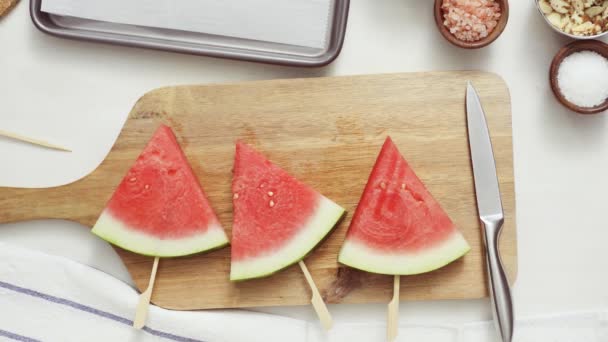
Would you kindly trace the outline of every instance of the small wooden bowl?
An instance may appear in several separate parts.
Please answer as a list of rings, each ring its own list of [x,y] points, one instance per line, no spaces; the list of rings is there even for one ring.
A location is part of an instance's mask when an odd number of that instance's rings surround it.
[[[569,44],[560,49],[552,61],[549,73],[549,76],[551,88],[555,96],[561,104],[573,111],[582,114],[596,114],[608,110],[608,98],[603,104],[593,107],[580,107],[568,101],[560,91],[558,83],[558,76],[559,68],[563,60],[570,55],[576,52],[583,51],[594,51],[608,59],[608,45],[602,42],[595,40],[580,40]]]
[[[484,47],[495,41],[503,32],[507,24],[509,16],[509,5],[508,0],[495,0],[501,7],[502,13],[497,26],[488,37],[474,42],[469,42],[460,40],[455,37],[444,24],[443,10],[442,9],[443,0],[435,0],[434,10],[435,22],[438,29],[444,37],[446,39],[451,43],[456,46],[467,49],[476,49]]]

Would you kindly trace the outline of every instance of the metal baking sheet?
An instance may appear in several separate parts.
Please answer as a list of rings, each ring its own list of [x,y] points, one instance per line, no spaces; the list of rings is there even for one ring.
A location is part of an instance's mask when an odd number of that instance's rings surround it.
[[[145,27],[140,26],[117,24],[51,14],[41,11],[41,0],[30,0],[30,15],[35,26],[41,31],[51,35],[64,38],[129,46],[214,57],[236,59],[257,62],[295,66],[317,67],[329,64],[338,56],[342,47],[346,29],[350,0],[333,0],[331,12],[331,21],[325,46],[321,48],[314,48],[223,36],[175,30]]]

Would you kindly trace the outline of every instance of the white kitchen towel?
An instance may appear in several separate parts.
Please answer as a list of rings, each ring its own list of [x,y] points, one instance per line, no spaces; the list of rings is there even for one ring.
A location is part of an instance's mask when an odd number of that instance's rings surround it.
[[[326,46],[333,0],[206,0],[128,0],[42,0],[41,10],[48,13],[113,23],[177,30],[295,45],[322,49]]]
[[[131,326],[138,298],[137,292],[126,284],[100,271],[67,259],[0,243],[0,337],[28,342],[39,341],[75,342],[90,341],[205,341],[211,342],[252,341],[256,342],[283,341],[306,342],[307,322],[279,316],[236,310],[186,312],[172,311],[151,306],[146,327],[141,331],[134,330]]]
[[[0,340],[33,342],[38,341],[123,341],[136,342],[143,341],[272,342],[277,341],[302,342],[385,341],[385,322],[365,323],[337,322],[334,328],[328,333],[321,330],[318,324],[279,316],[236,310],[217,310],[190,312],[171,311],[151,306],[147,325],[141,332],[131,328],[131,320],[138,297],[136,291],[122,282],[102,272],[62,257],[52,256],[35,251],[0,243]],[[515,342],[608,342],[608,311],[566,314],[520,319],[516,325]],[[492,322],[475,322],[464,325],[446,325],[442,326],[401,324],[398,341],[453,342],[498,342]]]

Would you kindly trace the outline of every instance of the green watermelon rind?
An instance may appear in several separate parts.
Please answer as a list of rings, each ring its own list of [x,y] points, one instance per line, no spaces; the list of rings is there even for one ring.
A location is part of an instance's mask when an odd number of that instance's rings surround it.
[[[232,261],[230,277],[230,281],[241,281],[269,276],[290,266],[304,259],[332,230],[345,213],[344,209],[332,201],[322,196],[320,202],[315,212],[304,226],[300,228],[300,232],[279,250],[267,255],[256,257],[241,261]]]
[[[177,239],[161,239],[130,228],[106,210],[105,210],[99,218],[91,232],[108,242],[126,250],[139,254],[154,257],[180,257],[213,250],[223,247],[230,243],[222,227],[218,224],[213,224],[203,233]]]
[[[366,246],[363,243],[349,240],[344,243],[339,255],[338,261],[342,264],[361,270],[372,273],[391,275],[412,275],[430,272],[443,267],[460,258],[469,252],[471,248],[460,232],[455,231],[454,233],[441,243],[435,246],[425,248],[415,253],[411,252],[404,254],[398,252],[384,251]]]

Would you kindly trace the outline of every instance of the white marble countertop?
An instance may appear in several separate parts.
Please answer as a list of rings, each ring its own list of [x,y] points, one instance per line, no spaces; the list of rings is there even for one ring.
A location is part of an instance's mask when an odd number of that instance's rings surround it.
[[[608,307],[608,247],[608,230],[605,225],[606,192],[608,188],[608,140],[606,115],[582,116],[567,111],[554,100],[548,84],[548,68],[554,53],[568,41],[551,30],[537,12],[532,1],[512,1],[510,22],[501,38],[489,47],[476,51],[461,50],[448,44],[435,29],[430,0],[352,0],[346,41],[340,57],[330,66],[320,69],[298,69],[64,40],[45,35],[36,30],[29,19],[28,4],[25,0],[0,23],[0,127],[49,140],[72,147],[72,154],[57,153],[0,138],[0,186],[47,186],[63,184],[80,178],[95,168],[108,152],[128,112],[139,96],[156,87],[175,84],[211,83],[283,78],[435,70],[480,69],[499,73],[509,85],[512,97],[519,260],[519,277],[513,289],[517,316],[578,310],[602,309]],[[39,221],[0,226],[0,240],[65,256],[96,267],[127,281],[128,275],[111,248],[77,224],[60,221]],[[402,302],[401,321],[453,323],[491,317],[488,301]],[[330,308],[336,320],[347,321],[385,320],[385,305],[337,305]],[[261,310],[310,319],[316,319],[310,307],[287,307]]]

